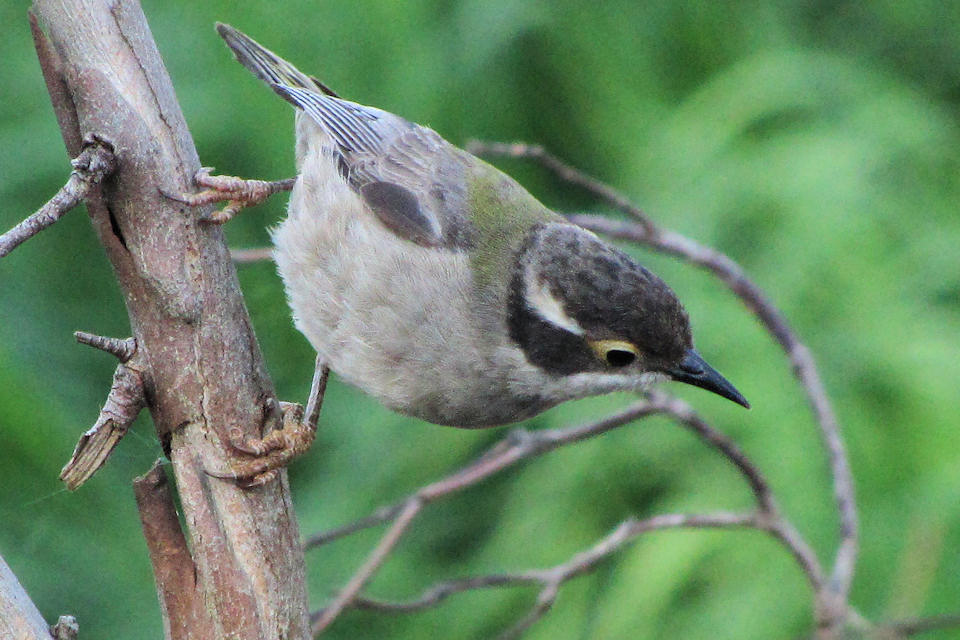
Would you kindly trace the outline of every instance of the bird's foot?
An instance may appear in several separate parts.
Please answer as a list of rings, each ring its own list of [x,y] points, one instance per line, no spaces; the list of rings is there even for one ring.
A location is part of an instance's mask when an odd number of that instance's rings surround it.
[[[274,181],[247,179],[231,176],[219,176],[211,175],[212,167],[204,167],[199,170],[194,178],[195,183],[204,190],[191,194],[172,194],[164,192],[165,196],[195,207],[220,202],[227,202],[226,207],[203,217],[203,220],[216,224],[222,224],[228,221],[243,209],[260,203],[275,193],[293,189],[296,178]]]
[[[240,429],[233,429],[230,434],[230,443],[237,451],[252,457],[250,460],[234,463],[226,474],[210,474],[225,479],[232,479],[245,489],[265,485],[277,477],[281,468],[285,466],[294,458],[305,453],[310,447],[316,435],[316,426],[304,421],[304,409],[300,404],[280,402],[283,415],[282,427],[271,432],[262,438],[244,438]]]

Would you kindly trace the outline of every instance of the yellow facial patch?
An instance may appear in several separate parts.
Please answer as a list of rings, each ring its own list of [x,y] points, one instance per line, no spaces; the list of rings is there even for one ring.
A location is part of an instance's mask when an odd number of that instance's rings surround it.
[[[598,358],[610,365],[616,367],[629,365],[637,359],[639,352],[636,346],[629,342],[618,340],[600,340],[588,342]]]

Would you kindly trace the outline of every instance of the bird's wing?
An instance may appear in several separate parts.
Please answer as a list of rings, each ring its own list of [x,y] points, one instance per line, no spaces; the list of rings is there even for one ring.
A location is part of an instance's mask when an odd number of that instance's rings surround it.
[[[219,34],[234,53],[237,60],[257,77],[270,85],[279,84],[317,90],[328,95],[336,97],[336,93],[317,79],[302,72],[289,62],[274,53],[243,33],[229,25],[217,22],[216,27]]]
[[[447,143],[435,132],[387,112],[347,101],[306,88],[274,83],[273,88],[283,97],[300,108],[325,130],[335,142],[341,175],[362,198],[381,222],[399,236],[423,246],[465,250],[470,244],[471,226],[466,217],[466,162],[464,154]]]

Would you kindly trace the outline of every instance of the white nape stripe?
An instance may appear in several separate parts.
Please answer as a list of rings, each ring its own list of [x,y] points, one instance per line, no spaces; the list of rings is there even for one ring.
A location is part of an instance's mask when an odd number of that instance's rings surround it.
[[[583,335],[585,332],[579,324],[564,311],[562,304],[551,292],[547,283],[540,280],[534,270],[532,265],[527,265],[524,272],[525,288],[525,298],[530,307],[544,320],[560,328],[577,335]]]

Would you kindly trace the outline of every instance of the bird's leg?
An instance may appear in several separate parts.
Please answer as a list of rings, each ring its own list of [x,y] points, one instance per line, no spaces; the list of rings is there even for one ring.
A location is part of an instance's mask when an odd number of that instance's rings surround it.
[[[242,209],[261,203],[276,192],[292,190],[296,178],[274,181],[247,179],[231,176],[211,176],[212,167],[204,167],[199,170],[194,178],[195,183],[204,190],[191,194],[172,194],[164,192],[165,196],[195,207],[220,202],[227,202],[225,207],[204,217],[205,221],[217,224],[222,224],[228,221]]]
[[[245,488],[261,486],[276,478],[279,470],[294,458],[306,452],[310,447],[315,437],[319,412],[322,404],[330,369],[318,358],[305,417],[304,409],[300,404],[280,402],[283,415],[281,428],[273,431],[262,438],[243,438],[239,429],[231,431],[230,438],[231,445],[243,454],[250,455],[252,459],[233,464],[228,474],[216,476],[234,479]]]

